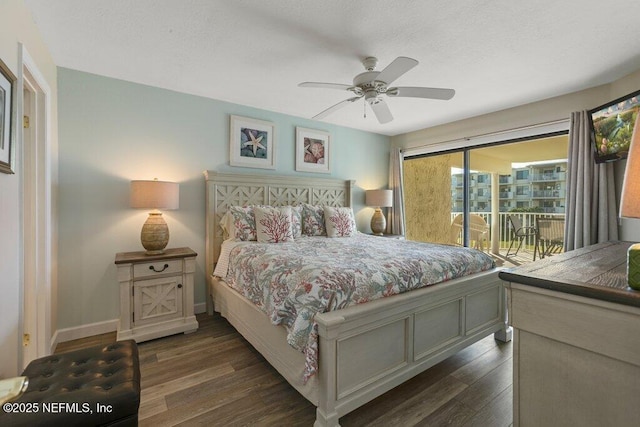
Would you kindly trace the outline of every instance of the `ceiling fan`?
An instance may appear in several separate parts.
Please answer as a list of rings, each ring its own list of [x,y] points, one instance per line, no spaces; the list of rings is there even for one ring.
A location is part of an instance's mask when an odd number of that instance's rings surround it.
[[[381,124],[387,123],[393,120],[393,116],[382,95],[393,97],[409,97],[448,100],[455,96],[455,90],[443,88],[415,87],[390,87],[391,83],[417,65],[418,61],[414,59],[402,56],[397,58],[381,71],[374,71],[378,61],[376,57],[367,57],[361,62],[367,71],[361,73],[354,77],[352,85],[332,83],[312,82],[299,83],[298,87],[325,88],[351,91],[355,96],[344,100],[328,108],[316,115],[312,119],[321,119],[341,108],[364,97],[365,101],[369,103],[376,117]]]

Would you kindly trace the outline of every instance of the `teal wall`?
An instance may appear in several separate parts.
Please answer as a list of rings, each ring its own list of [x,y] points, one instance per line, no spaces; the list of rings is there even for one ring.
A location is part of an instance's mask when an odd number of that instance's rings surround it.
[[[59,273],[58,328],[62,329],[117,319],[119,315],[119,294],[114,257],[117,252],[142,250],[139,239],[140,230],[147,216],[146,212],[129,208],[129,180],[159,178],[180,183],[180,210],[164,212],[171,234],[169,247],[189,246],[199,254],[196,275],[195,304],[205,304],[205,184],[202,172],[207,169],[228,172],[327,177],[355,180],[354,207],[359,230],[369,232],[368,222],[373,211],[364,207],[364,189],[387,187],[390,137],[292,116],[109,78],[63,68],[58,68],[59,158]],[[229,166],[229,118],[231,114],[274,122],[276,130],[276,170],[240,168]],[[332,139],[331,175],[295,172],[295,126],[329,131]]]

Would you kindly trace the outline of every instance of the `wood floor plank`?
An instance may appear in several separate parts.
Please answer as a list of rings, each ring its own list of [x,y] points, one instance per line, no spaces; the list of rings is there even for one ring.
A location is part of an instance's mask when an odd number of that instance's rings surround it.
[[[507,427],[512,425],[513,413],[513,389],[511,384],[510,386],[497,396],[489,403],[468,420],[464,427],[484,427],[488,426],[497,427]]]
[[[217,341],[212,337],[204,337],[195,341],[167,350],[163,350],[155,352],[157,361],[165,361],[174,358],[180,358],[194,352],[207,350],[209,346],[213,345]]]
[[[455,398],[478,412],[481,409],[499,395],[512,384],[512,369],[510,369],[512,361],[510,359],[505,361],[476,382],[469,386],[466,390]]]
[[[164,382],[173,380],[179,378],[192,372],[195,366],[216,366],[225,364],[237,358],[246,357],[246,352],[240,352],[241,349],[246,348],[247,344],[242,338],[238,337],[231,341],[227,342],[222,346],[213,345],[210,349],[193,354],[189,358],[189,363],[182,363],[171,360],[163,362],[158,362],[140,366],[142,387],[149,387]]]
[[[414,425],[416,426],[432,427],[445,426],[455,427],[460,426],[464,426],[466,422],[476,414],[476,412],[462,403],[454,399],[452,399],[444,404],[430,415]]]
[[[341,418],[341,426],[356,426],[367,425],[392,410],[414,394],[415,390],[431,386],[474,360],[495,348],[498,344],[492,337],[488,337],[448,358],[424,372],[396,387],[392,392],[386,393],[360,408]]]
[[[160,396],[152,399],[148,398],[141,399],[141,401],[138,414],[139,420],[143,420],[157,414],[160,414],[167,411],[166,401],[164,396]]]
[[[224,426],[229,425],[285,426],[312,426],[315,419],[315,407],[286,382],[246,340],[221,316],[201,314],[197,316],[199,327],[195,333],[180,334],[139,343],[142,389],[138,425],[156,427],[182,425]],[[341,418],[340,423],[344,426],[374,426],[449,425],[473,427],[507,426],[512,425],[511,344],[498,343],[491,337],[487,337]],[[115,332],[59,344],[56,352],[115,342]]]
[[[452,375],[461,381],[467,384],[472,384],[479,379],[506,361],[512,359],[512,346],[509,344],[501,343],[497,343],[494,347],[463,366],[456,371]]]
[[[216,425],[223,426],[237,425],[240,426],[247,425],[259,414],[265,410],[265,406],[260,397],[253,393],[250,393],[242,397],[242,409],[240,412],[235,402],[230,401],[225,404],[218,406],[211,410],[201,413],[182,422],[175,425],[179,426],[191,426],[195,425],[210,426]]]
[[[155,399],[159,397],[164,397],[175,392],[193,387],[204,382],[212,380],[222,376],[232,374],[236,370],[228,363],[198,371],[188,375],[178,378],[174,380],[161,383],[154,386],[144,388],[141,392],[141,400],[151,399]]]
[[[412,426],[417,424],[448,402],[468,387],[468,386],[450,375],[435,384],[427,388],[417,392],[411,397],[407,399],[401,404],[397,406],[391,411],[372,422],[370,426],[380,426],[382,427],[391,425],[406,426]]]
[[[110,333],[100,334],[85,338],[59,343],[56,348],[56,353],[61,353],[69,351],[72,351],[83,348],[100,345],[105,345],[116,341],[116,332],[108,332]]]
[[[188,421],[198,425],[201,421],[206,425],[211,425],[204,421],[211,419],[216,419],[222,423],[216,425],[229,425],[221,422],[233,409],[237,413],[242,413],[250,402],[259,402],[264,406],[260,398],[254,391],[260,387],[267,386],[282,380],[271,373],[260,372],[256,367],[249,367],[242,378],[236,378],[232,375],[223,376],[215,380],[205,382],[186,390],[179,391],[166,397],[168,412],[153,416],[145,420],[146,425],[155,426],[157,422],[163,425],[176,425]]]
[[[210,399],[214,401],[221,396],[229,396],[234,394],[245,395],[258,389],[266,387],[274,384],[283,381],[282,377],[278,375],[275,371],[265,370],[263,366],[255,365],[246,368],[240,371],[235,371],[231,374],[223,375],[214,379],[197,384],[187,389],[178,391],[166,397],[168,409],[174,408],[197,401]]]

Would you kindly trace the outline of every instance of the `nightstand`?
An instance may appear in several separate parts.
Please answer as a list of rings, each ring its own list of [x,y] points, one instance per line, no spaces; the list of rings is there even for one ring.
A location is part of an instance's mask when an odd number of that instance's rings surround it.
[[[178,333],[194,332],[199,326],[194,314],[194,279],[196,252],[187,247],[170,249],[159,255],[146,255],[145,251],[117,253],[115,259],[118,280],[120,287],[120,321],[117,333],[117,340],[132,339],[139,342]]]

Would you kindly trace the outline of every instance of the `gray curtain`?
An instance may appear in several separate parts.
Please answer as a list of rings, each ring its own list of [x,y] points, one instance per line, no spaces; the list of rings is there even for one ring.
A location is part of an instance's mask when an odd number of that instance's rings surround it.
[[[389,176],[389,187],[393,192],[393,206],[389,209],[386,234],[405,235],[404,199],[403,192],[403,175],[402,168],[403,156],[400,148],[392,148],[390,153]]]
[[[587,111],[580,111],[571,114],[568,155],[566,213],[564,250],[567,251],[602,242],[618,239],[617,216],[613,163],[596,164],[590,138],[590,129]]]

